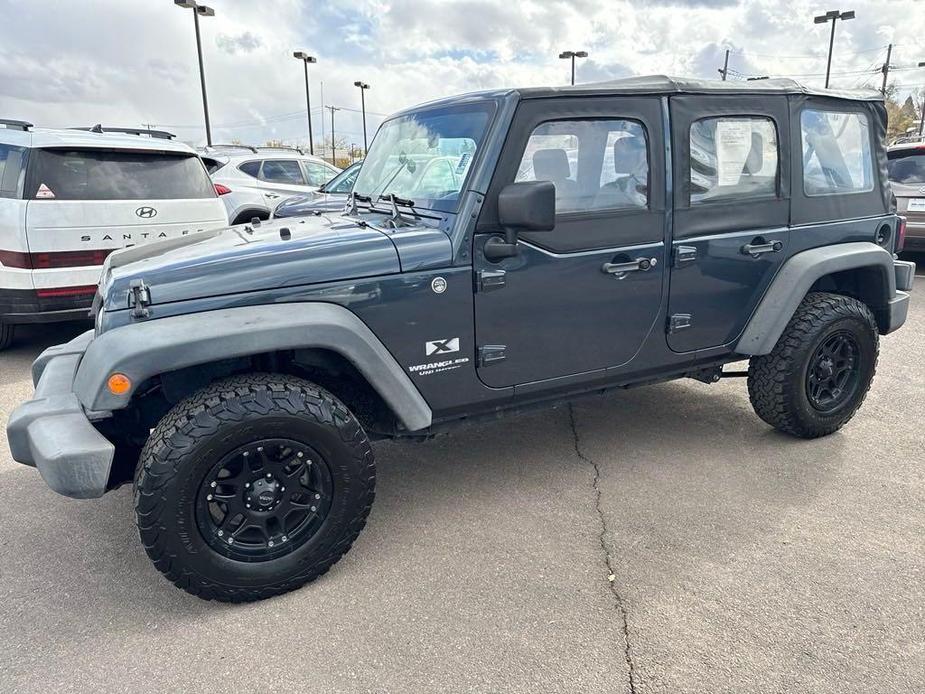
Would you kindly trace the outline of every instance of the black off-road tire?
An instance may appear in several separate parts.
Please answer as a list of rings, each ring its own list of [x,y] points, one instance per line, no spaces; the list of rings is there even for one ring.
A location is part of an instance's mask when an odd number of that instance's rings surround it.
[[[232,602],[253,601],[288,592],[321,576],[348,551],[364,526],[374,498],[375,472],[373,453],[363,428],[344,404],[327,391],[308,381],[283,375],[261,374],[234,377],[212,384],[176,405],[157,425],[143,449],[134,480],[134,500],[137,525],[144,548],[158,570],[180,588],[201,598]],[[216,461],[239,445],[274,437],[308,442],[326,461],[333,487],[331,504],[319,528],[301,545],[282,556],[258,561],[239,561],[219,553],[206,540],[197,520],[197,493]]]
[[[13,340],[15,328],[11,325],[0,320],[0,350],[4,350],[11,346]]]
[[[776,429],[797,437],[810,439],[832,434],[850,420],[864,400],[875,372],[879,347],[879,335],[875,318],[865,304],[853,298],[831,293],[813,292],[806,296],[796,311],[770,354],[751,358],[748,375],[748,390],[751,403],[759,417]],[[858,347],[856,382],[850,395],[831,411],[821,411],[813,406],[807,388],[807,376],[810,363],[820,346],[835,335],[848,335]]]

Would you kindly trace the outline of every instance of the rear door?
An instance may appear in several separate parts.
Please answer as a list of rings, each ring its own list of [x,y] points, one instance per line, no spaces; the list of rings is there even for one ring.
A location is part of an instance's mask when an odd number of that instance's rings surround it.
[[[95,284],[100,264],[108,251],[126,246],[180,236],[227,225],[226,213],[199,158],[192,154],[137,150],[55,148],[33,150],[30,154],[25,186],[27,243],[35,272],[37,288],[67,284]]]
[[[729,344],[742,332],[748,319],[787,254],[789,239],[789,161],[783,154],[789,152],[789,114],[786,96],[741,97],[684,95],[670,99],[674,182],[674,226],[669,303],[668,345],[675,352],[687,352]]]
[[[261,188],[271,205],[282,198],[297,194],[305,193],[310,189],[299,161],[295,159],[264,159],[258,177],[261,182]]]

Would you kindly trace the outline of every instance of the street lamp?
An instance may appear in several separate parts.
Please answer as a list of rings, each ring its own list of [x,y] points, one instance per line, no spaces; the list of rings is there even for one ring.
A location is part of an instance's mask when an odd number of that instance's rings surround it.
[[[310,100],[308,69],[308,63],[317,63],[317,59],[302,51],[297,51],[293,53],[293,57],[302,61],[304,66],[306,102],[308,125],[309,146],[310,154],[314,155]]]
[[[361,81],[355,81],[353,85],[360,89],[361,93],[361,101],[364,143],[364,153],[368,150],[367,142],[367,133],[365,107],[365,91],[369,89],[370,85]]]
[[[827,66],[825,84],[826,90],[829,86],[835,29],[837,20],[847,20],[855,18],[855,11],[849,11],[842,12],[838,10],[828,11],[825,14],[814,17],[814,24],[824,24],[831,21],[832,25],[831,30]]]
[[[564,51],[558,55],[560,59],[571,59],[571,84],[575,85],[575,58],[586,58],[589,54],[585,51]]]
[[[212,143],[204,70],[200,31],[199,24],[199,16],[208,17],[212,17],[215,13],[212,8],[204,5],[199,5],[193,0],[174,0],[176,6],[187,9],[193,9],[194,23],[202,93],[205,123],[207,145],[211,147]]]

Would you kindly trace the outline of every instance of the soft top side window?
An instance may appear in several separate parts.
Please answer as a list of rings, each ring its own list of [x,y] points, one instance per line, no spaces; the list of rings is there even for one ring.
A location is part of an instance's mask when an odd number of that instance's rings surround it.
[[[638,209],[648,207],[649,191],[648,143],[644,126],[637,121],[626,119],[595,119],[550,121],[536,126],[528,141],[514,181],[550,180],[556,185],[556,213],[585,212],[612,209]]]
[[[819,196],[868,192],[874,189],[874,171],[869,122],[865,113],[807,108],[801,112],[800,123],[802,143],[804,193],[808,196]]]
[[[705,117],[692,123],[689,136],[690,156],[690,204],[695,204],[716,201],[778,197],[779,152],[778,137],[774,122],[769,117],[743,116]]]

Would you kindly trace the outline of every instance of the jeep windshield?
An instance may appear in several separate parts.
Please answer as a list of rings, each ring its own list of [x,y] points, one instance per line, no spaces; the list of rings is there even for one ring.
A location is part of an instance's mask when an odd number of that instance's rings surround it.
[[[485,137],[494,106],[482,103],[428,109],[396,117],[384,123],[377,135],[359,173],[354,189],[357,194],[371,198],[374,203],[382,197],[393,195],[397,198],[413,202],[416,207],[447,212],[455,211],[472,162]]]

